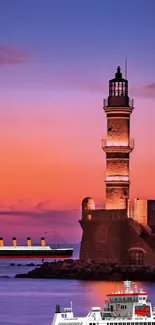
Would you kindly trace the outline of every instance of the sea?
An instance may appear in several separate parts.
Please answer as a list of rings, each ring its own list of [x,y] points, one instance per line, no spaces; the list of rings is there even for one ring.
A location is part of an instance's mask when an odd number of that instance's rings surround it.
[[[26,264],[32,263],[32,260],[0,260],[0,325],[51,325],[55,309],[56,304],[60,304],[61,310],[66,307],[70,307],[72,303],[75,316],[86,316],[89,310],[93,306],[98,306],[103,307],[104,300],[109,292],[112,292],[122,288],[122,283],[118,282],[90,281],[46,279],[23,279],[13,277],[18,273],[26,273],[34,268],[34,266],[26,266]],[[143,282],[137,283],[138,287],[142,288],[148,292],[154,306],[155,306],[155,283]],[[38,260],[33,260],[33,263],[39,264]]]

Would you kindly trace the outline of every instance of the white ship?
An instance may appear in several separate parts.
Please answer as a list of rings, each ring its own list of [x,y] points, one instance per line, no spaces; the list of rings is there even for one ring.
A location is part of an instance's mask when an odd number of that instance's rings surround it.
[[[70,308],[66,308],[61,312],[59,305],[56,305],[56,309],[52,323],[52,325],[155,325],[155,308],[152,308],[151,302],[148,298],[147,292],[144,292],[143,289],[138,290],[136,284],[134,284],[134,288],[132,289],[131,281],[124,281],[124,291],[118,291],[107,295],[108,299],[105,301],[103,310],[99,307],[92,307],[87,316],[85,317],[75,317],[73,313],[72,306]]]
[[[67,258],[72,257],[73,253],[73,248],[51,248],[50,246],[46,246],[45,239],[43,236],[41,239],[41,246],[32,246],[31,239],[30,237],[27,237],[27,246],[18,246],[17,243],[16,237],[13,237],[12,242],[13,242],[13,246],[6,246],[5,247],[4,242],[2,237],[0,237],[0,259],[3,258],[12,258],[10,259],[19,258],[43,258],[41,259],[48,258],[52,259],[61,258]]]

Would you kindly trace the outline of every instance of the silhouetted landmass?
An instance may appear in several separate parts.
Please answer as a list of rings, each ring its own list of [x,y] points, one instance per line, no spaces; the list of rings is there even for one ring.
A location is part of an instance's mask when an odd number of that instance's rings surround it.
[[[10,278],[10,276],[3,275],[1,276],[0,277],[1,278]]]
[[[35,268],[35,269],[30,271],[26,274],[18,274],[14,277],[19,278],[33,278],[56,279],[69,279],[90,280],[95,280],[118,281],[122,281],[128,279],[134,281],[155,281],[155,267],[138,266],[110,264],[98,263],[90,263],[82,262],[79,260],[66,259],[68,260],[53,262],[47,262],[43,263],[40,267]]]
[[[22,267],[27,266],[41,266],[41,264],[27,263],[29,264],[19,264],[11,263],[10,266],[24,266]]]

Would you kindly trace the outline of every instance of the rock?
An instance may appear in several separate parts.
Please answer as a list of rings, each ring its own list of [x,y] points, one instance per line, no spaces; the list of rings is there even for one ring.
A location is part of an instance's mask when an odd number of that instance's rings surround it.
[[[115,273],[117,272],[110,274],[109,274],[107,278],[108,281],[122,281],[123,280],[122,275],[121,273]]]
[[[16,277],[22,278],[26,277],[27,278],[46,278],[69,279],[92,280],[101,280],[116,281],[120,281],[128,279],[135,281],[140,280],[140,281],[147,280],[155,281],[155,267],[151,268],[142,266],[120,265],[113,263],[108,263],[110,264],[91,262],[93,263],[82,262],[79,260],[73,260],[71,259],[69,260],[49,262],[45,262],[40,266],[28,272],[28,274],[17,274]],[[30,266],[34,266],[33,264],[29,264]]]
[[[66,264],[73,264],[75,261],[72,259],[66,259],[63,261],[68,263]]]
[[[0,278],[10,278],[10,276],[7,276],[3,275],[5,276],[0,276]]]
[[[16,277],[14,278],[29,278],[28,274],[18,274],[14,276]]]

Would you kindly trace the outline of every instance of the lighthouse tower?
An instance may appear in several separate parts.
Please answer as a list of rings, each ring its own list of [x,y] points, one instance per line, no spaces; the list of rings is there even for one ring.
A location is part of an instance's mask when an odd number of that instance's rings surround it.
[[[130,184],[129,175],[129,163],[130,153],[134,147],[134,140],[130,138],[130,115],[133,109],[133,101],[128,96],[128,80],[122,78],[122,74],[119,66],[118,66],[115,78],[109,81],[109,95],[108,99],[104,99],[104,110],[106,114],[107,122],[107,138],[102,140],[102,147],[106,155],[106,181],[105,179],[106,187],[106,209],[126,209],[129,196],[129,188]]]
[[[80,260],[85,263],[94,261],[98,263],[102,262],[106,264],[113,263],[122,266],[122,264],[127,265],[143,265],[150,266],[155,265],[155,246],[154,235],[150,230],[146,229],[146,225],[138,224],[133,218],[127,218],[127,204],[129,197],[129,187],[130,183],[129,176],[129,161],[130,153],[134,147],[133,141],[130,137],[130,116],[133,110],[133,100],[129,99],[128,94],[128,81],[122,78],[122,74],[118,66],[114,79],[109,81],[109,94],[108,99],[104,100],[104,109],[107,119],[107,137],[103,140],[102,147],[106,154],[106,177],[105,181],[106,187],[106,209],[96,209],[94,200],[90,197],[85,197],[82,201],[82,214],[79,222],[82,229],[82,236],[80,248]],[[154,200],[147,204],[148,210],[148,220],[153,220],[154,212],[153,210]],[[86,271],[86,276],[90,277],[90,271],[85,265],[88,270],[88,274]],[[155,229],[155,226],[150,226],[152,221],[149,222],[150,229]]]

